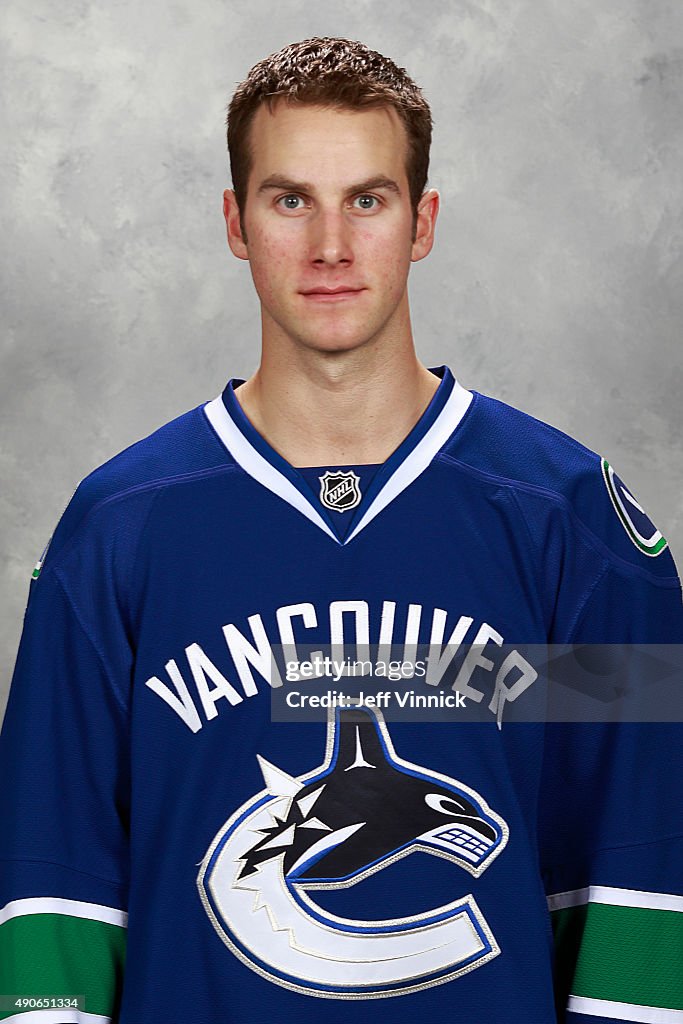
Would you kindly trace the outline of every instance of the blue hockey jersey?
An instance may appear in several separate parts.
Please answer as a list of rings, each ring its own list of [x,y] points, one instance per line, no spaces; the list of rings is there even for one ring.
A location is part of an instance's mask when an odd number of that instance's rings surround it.
[[[523,709],[546,683],[529,672],[517,687],[502,684],[496,654],[529,644],[679,644],[683,638],[680,582],[666,542],[608,463],[565,435],[493,399],[467,391],[444,369],[429,407],[397,451],[381,466],[292,467],[254,430],[238,404],[232,379],[221,396],[173,421],[95,471],[81,483],[34,574],[0,745],[0,1020],[33,1024],[256,1024],[265,1021],[414,1024],[415,1019],[516,1024],[683,1021],[683,841],[679,816],[683,760],[680,724],[525,721]],[[276,720],[271,699],[279,686],[276,653],[379,651],[412,655],[424,644],[437,653],[429,692],[457,692],[482,711],[477,722],[434,716],[394,720],[380,700],[330,707],[325,720]],[[438,669],[449,646],[463,654],[455,687]],[[321,672],[296,685],[300,695],[332,690]]]

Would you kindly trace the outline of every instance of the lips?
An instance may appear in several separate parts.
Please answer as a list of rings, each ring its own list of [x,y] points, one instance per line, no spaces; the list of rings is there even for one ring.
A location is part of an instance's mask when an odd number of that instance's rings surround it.
[[[334,288],[320,287],[314,289],[301,292],[304,298],[316,301],[336,301],[353,298],[366,289],[362,288],[353,288],[346,286],[342,286]]]
[[[304,291],[303,294],[335,294],[352,291],[358,291],[362,289],[343,285],[334,288],[322,286],[317,287],[317,288]]]

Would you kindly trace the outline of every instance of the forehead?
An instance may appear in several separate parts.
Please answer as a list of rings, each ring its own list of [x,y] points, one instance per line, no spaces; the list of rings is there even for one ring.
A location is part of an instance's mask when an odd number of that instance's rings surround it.
[[[401,119],[392,106],[371,107],[360,110],[298,103],[289,103],[278,99],[271,110],[265,102],[258,108],[251,126],[250,141],[252,160],[252,180],[256,183],[271,174],[282,174],[302,180],[313,180],[319,175],[328,178],[331,171],[342,172],[346,169],[354,178],[379,174],[405,176],[407,149],[407,134]]]

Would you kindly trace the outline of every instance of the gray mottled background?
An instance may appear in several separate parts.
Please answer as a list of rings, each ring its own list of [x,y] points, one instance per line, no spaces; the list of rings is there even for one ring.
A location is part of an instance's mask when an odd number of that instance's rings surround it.
[[[421,7],[412,0],[320,0],[275,5],[269,0],[148,0],[144,5],[128,0],[9,0],[0,18],[2,281],[0,635],[0,710],[9,684],[32,567],[78,480],[100,462],[172,417],[217,394],[229,376],[247,376],[256,366],[259,339],[258,310],[246,265],[232,258],[225,243],[220,194],[229,181],[224,139],[225,104],[253,62],[290,41],[321,33],[359,38],[403,64],[423,87],[436,117],[431,183],[441,191],[442,206],[435,252],[412,270],[411,294],[418,351],[427,365],[447,361],[465,385],[498,396],[567,431],[609,458],[664,532],[680,562],[683,557],[681,426],[683,274],[683,4],[678,0],[436,0]]]

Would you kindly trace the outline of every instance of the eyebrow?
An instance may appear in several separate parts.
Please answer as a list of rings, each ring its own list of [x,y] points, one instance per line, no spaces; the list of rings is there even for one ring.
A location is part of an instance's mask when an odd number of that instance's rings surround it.
[[[257,190],[258,194],[275,189],[290,192],[314,193],[315,188],[310,182],[297,182],[280,175],[275,174],[268,177],[261,183]],[[349,186],[345,191],[345,195],[354,195],[360,193],[383,189],[393,192],[397,195],[401,195],[401,191],[396,181],[385,176],[380,175]]]

